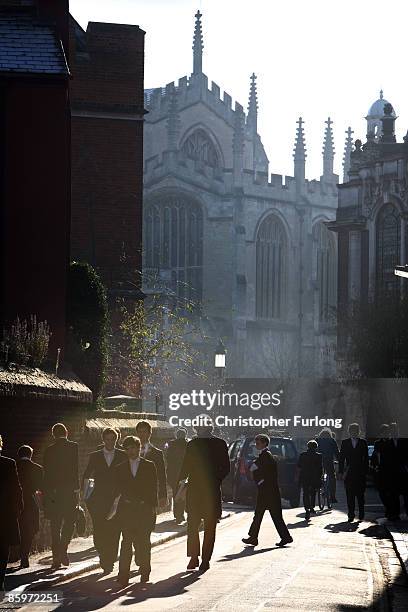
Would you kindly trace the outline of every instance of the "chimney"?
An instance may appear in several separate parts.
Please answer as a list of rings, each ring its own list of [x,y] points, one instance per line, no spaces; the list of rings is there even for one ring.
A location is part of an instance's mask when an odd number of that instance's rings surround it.
[[[55,25],[57,37],[61,40],[66,58],[68,63],[69,57],[68,58],[69,50],[69,0],[37,0],[37,11],[39,19],[53,23]]]

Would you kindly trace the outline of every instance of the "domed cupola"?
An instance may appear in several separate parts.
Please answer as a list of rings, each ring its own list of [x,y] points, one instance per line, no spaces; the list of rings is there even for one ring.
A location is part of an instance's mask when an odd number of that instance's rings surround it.
[[[381,90],[379,99],[376,100],[371,106],[366,117],[367,123],[367,139],[374,139],[378,141],[382,134],[382,121],[381,121],[384,116],[384,109],[385,105],[390,103],[383,97],[383,90]],[[392,115],[395,119],[397,117],[393,108]]]

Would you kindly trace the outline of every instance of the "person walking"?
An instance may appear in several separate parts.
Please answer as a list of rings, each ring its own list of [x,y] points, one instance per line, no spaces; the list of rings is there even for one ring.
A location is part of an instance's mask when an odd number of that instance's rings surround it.
[[[366,485],[366,479],[369,465],[368,456],[368,448],[366,440],[359,437],[360,433],[360,426],[356,423],[351,423],[348,428],[349,435],[350,437],[342,441],[339,460],[339,477],[344,480],[347,499],[348,513],[348,521],[353,522],[355,515],[355,499],[357,499],[359,510],[359,521],[364,520],[365,491]]]
[[[255,444],[259,454],[258,458],[254,461],[250,469],[257,487],[257,497],[255,511],[252,523],[249,529],[248,537],[241,540],[246,544],[254,546],[258,545],[258,537],[260,528],[265,511],[269,510],[273,522],[281,540],[277,544],[277,546],[283,546],[293,541],[282,516],[281,497],[278,483],[277,464],[272,454],[269,450],[270,438],[264,434],[258,434],[255,438]]]
[[[23,500],[21,487],[19,482],[16,464],[15,460],[2,456],[3,440],[0,434],[0,497],[1,501],[0,506],[0,602],[5,590],[5,577],[9,555],[10,547],[20,543],[20,538],[18,518],[23,509]]]
[[[136,428],[136,435],[139,439],[141,444],[140,456],[154,463],[156,467],[158,482],[159,507],[163,508],[168,504],[167,484],[166,471],[163,452],[151,443],[152,427],[148,421],[138,421]]]
[[[317,441],[318,446],[317,451],[322,455],[323,469],[326,473],[329,481],[330,499],[331,503],[337,503],[336,492],[336,479],[334,462],[339,459],[339,449],[336,441],[333,437],[330,428],[323,428],[319,434]]]
[[[389,519],[392,514],[390,504],[392,505],[390,497],[390,484],[394,476],[392,466],[392,462],[390,465],[390,454],[391,448],[389,434],[389,426],[386,424],[382,424],[379,431],[380,437],[374,443],[374,447],[370,462],[374,473],[374,483],[377,489],[381,501],[384,507],[385,517]]]
[[[38,495],[43,492],[43,469],[41,465],[32,461],[33,449],[27,445],[23,445],[18,450],[17,470],[20,483],[22,488],[24,507],[23,511],[19,514],[19,523],[21,543],[20,548],[21,569],[29,567],[29,556],[31,549],[34,536],[39,531],[40,523],[39,500]]]
[[[186,504],[187,514],[187,556],[191,558],[186,569],[190,570],[199,567],[202,572],[209,569],[216,536],[216,527],[221,517],[222,509],[221,483],[230,471],[230,464],[227,445],[223,439],[213,436],[213,421],[208,415],[200,415],[199,420],[201,424],[195,428],[197,437],[187,443],[185,455],[179,477],[179,481],[187,480]],[[204,538],[200,556],[200,542],[199,532],[202,519],[204,520]],[[201,555],[201,565],[198,564]]]
[[[314,506],[316,497],[316,493],[320,486],[323,473],[323,459],[322,454],[318,452],[318,443],[314,440],[310,440],[307,444],[307,451],[301,453],[298,460],[299,480],[299,484],[303,491],[303,501],[305,509],[305,519],[309,521],[311,513],[315,513]]]
[[[122,450],[117,448],[118,433],[115,429],[108,427],[102,431],[103,449],[90,453],[88,464],[83,475],[84,489],[89,485],[89,479],[93,478],[94,482],[93,490],[86,503],[92,519],[93,527],[93,538],[95,547],[99,555],[101,567],[107,575],[112,572],[118,553],[120,530],[118,519],[115,517],[108,521],[106,518],[114,500],[115,479],[115,467],[127,460],[127,454]]]
[[[180,471],[186,451],[187,441],[186,439],[187,433],[186,429],[181,428],[177,430],[175,439],[168,442],[166,450],[167,472],[168,482],[172,490],[173,506],[173,512],[176,523],[179,524],[184,521],[185,502],[183,499],[175,501],[179,484],[179,477]]]
[[[127,436],[123,441],[122,445],[127,455],[126,461],[115,467],[115,495],[120,496],[117,511],[120,526],[122,533],[122,539],[120,551],[118,581],[122,587],[126,587],[129,582],[130,568],[133,546],[137,552],[141,575],[141,582],[145,583],[149,581],[151,569],[151,533],[154,528],[156,519],[156,510],[158,503],[158,484],[155,463],[140,457],[140,440],[134,436]]]
[[[399,437],[397,423],[393,422],[389,424],[389,443],[387,446],[386,460],[387,464],[389,492],[389,520],[400,520],[400,514],[401,510],[400,503],[400,495],[404,496],[405,509],[408,513],[407,501],[408,485],[408,468],[407,445],[406,440]]]
[[[75,520],[75,514],[79,490],[78,459],[78,444],[67,439],[67,429],[63,423],[56,423],[52,428],[52,434],[54,441],[46,450],[44,456],[44,477],[45,513],[51,524],[52,569],[59,569],[61,565],[68,566],[69,560],[67,549],[73,535]]]

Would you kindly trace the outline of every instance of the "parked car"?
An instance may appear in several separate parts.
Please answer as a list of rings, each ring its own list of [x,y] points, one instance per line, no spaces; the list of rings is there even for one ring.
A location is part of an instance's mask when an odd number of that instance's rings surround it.
[[[224,499],[238,503],[253,505],[256,497],[256,485],[250,476],[250,467],[259,454],[256,448],[254,437],[250,436],[233,441],[229,447],[229,452],[231,471],[223,483],[223,489]],[[292,439],[285,437],[271,437],[269,449],[276,459],[278,466],[278,480],[282,498],[287,499],[292,507],[298,506],[300,499],[300,490],[296,478],[296,470],[298,458],[298,452]]]

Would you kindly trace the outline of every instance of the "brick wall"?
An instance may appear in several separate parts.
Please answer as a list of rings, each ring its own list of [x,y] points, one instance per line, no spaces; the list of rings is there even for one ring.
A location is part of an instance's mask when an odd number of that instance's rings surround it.
[[[72,188],[71,259],[87,261],[96,267],[110,290],[125,289],[127,280],[138,278],[137,270],[141,269],[143,153],[143,96],[144,32],[136,26],[98,23],[89,23],[86,33],[71,18],[70,35],[70,66],[72,77],[70,92],[72,115]]]

